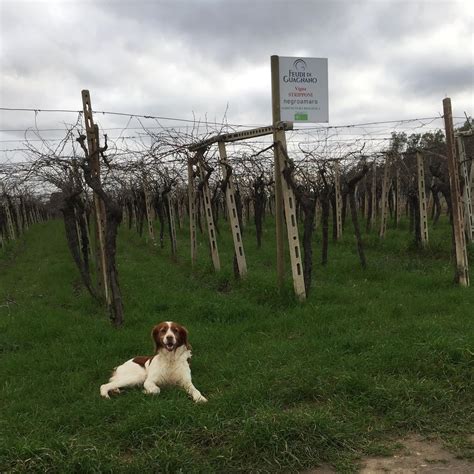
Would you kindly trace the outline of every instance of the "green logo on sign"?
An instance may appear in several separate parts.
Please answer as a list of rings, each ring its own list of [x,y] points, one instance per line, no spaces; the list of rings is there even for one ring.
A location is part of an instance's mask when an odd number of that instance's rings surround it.
[[[304,113],[296,113],[294,116],[294,120],[305,121],[309,120],[308,119],[308,115]]]

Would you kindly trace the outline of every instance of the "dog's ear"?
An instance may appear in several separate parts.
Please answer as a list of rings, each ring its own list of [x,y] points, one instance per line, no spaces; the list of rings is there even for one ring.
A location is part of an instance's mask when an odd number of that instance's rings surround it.
[[[163,345],[159,334],[162,327],[162,323],[153,327],[151,334],[154,345],[155,355],[159,350],[159,349],[163,347]]]
[[[178,330],[179,330],[180,340],[181,344],[187,346],[185,347],[189,350],[191,350],[191,345],[189,344],[188,337],[188,330],[183,326],[179,325]]]

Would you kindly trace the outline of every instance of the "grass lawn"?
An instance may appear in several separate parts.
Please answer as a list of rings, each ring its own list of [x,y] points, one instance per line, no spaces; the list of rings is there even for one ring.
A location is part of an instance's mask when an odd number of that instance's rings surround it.
[[[375,234],[366,236],[368,269],[361,270],[351,229],[346,229],[342,242],[330,245],[328,267],[320,267],[320,229],[315,237],[313,289],[307,302],[300,305],[293,296],[290,278],[281,294],[276,290],[274,228],[271,219],[266,220],[262,249],[256,249],[254,229],[247,228],[243,237],[250,275],[240,283],[233,279],[231,237],[225,221],[220,221],[219,249],[223,270],[217,275],[212,272],[205,236],[200,236],[199,259],[195,269],[191,271],[186,229],[179,232],[179,262],[171,262],[168,241],[164,249],[155,248],[123,225],[119,238],[118,264],[125,307],[125,326],[113,330],[103,308],[90,299],[81,286],[66,245],[62,221],[34,225],[22,239],[0,252],[0,472],[296,472],[328,462],[344,473],[356,469],[360,456],[389,453],[400,436],[415,432],[439,437],[458,455],[474,458],[474,447],[467,439],[474,431],[474,289],[454,286],[449,229],[445,222],[430,231],[431,247],[423,252],[413,248],[407,229],[389,229],[383,242]],[[155,398],[133,388],[110,400],[100,399],[99,386],[107,380],[113,367],[135,355],[152,353],[151,327],[162,320],[175,320],[188,327],[193,348],[193,381],[210,403],[196,406],[181,390],[168,388]]]

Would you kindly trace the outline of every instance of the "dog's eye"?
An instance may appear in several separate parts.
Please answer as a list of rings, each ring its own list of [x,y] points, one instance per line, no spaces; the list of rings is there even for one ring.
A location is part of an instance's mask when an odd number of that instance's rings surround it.
[[[174,328],[171,330],[175,333],[176,333],[179,331],[175,328]]]

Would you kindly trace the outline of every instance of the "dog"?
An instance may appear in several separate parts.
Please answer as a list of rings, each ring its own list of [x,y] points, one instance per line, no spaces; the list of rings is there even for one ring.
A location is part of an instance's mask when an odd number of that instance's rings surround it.
[[[160,393],[160,387],[167,385],[181,386],[196,403],[203,403],[208,401],[192,383],[190,366],[191,352],[191,347],[188,341],[188,332],[186,328],[174,322],[168,321],[156,325],[152,330],[152,338],[154,342],[155,352],[153,356],[139,356],[129,360],[115,369],[108,383],[101,385],[100,390],[101,397],[110,398],[109,393],[120,393],[121,388],[143,385],[144,393],[156,395]]]

